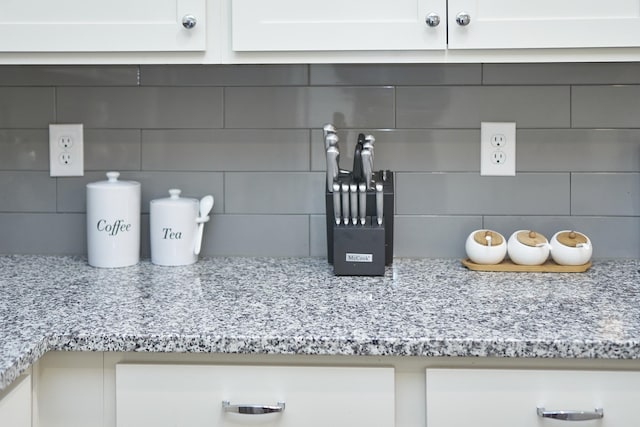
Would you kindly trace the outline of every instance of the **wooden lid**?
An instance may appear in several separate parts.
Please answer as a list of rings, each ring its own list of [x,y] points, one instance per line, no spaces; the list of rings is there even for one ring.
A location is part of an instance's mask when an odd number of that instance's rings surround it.
[[[498,233],[490,230],[479,230],[474,235],[474,240],[479,244],[486,246],[488,246],[488,242],[486,237],[491,236],[491,246],[497,246],[502,244],[503,240],[502,236]]]
[[[528,246],[536,246],[539,244],[548,242],[544,236],[533,231],[522,231],[517,234],[517,240],[521,243]]]
[[[579,243],[587,243],[587,237],[582,234],[578,233],[574,231],[568,231],[557,234],[556,238],[558,242],[566,246],[572,247],[576,247]]]

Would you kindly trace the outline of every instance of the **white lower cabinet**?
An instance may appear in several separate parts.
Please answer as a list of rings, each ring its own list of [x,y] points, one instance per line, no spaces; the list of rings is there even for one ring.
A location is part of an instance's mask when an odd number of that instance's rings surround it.
[[[31,395],[31,376],[26,374],[23,378],[19,379],[5,391],[0,393],[0,426],[15,427],[31,427],[31,406],[32,402]]]
[[[259,425],[263,427],[280,426],[365,427],[394,426],[394,369],[383,367],[302,367],[229,365],[117,364],[116,369],[116,413],[117,427],[151,426],[158,427],[198,427]]]
[[[640,426],[640,412],[636,409],[640,398],[640,372],[533,370],[465,369],[426,369],[426,407],[427,427],[514,427],[528,427],[561,426],[567,424],[563,420],[575,420],[569,426],[604,427]]]

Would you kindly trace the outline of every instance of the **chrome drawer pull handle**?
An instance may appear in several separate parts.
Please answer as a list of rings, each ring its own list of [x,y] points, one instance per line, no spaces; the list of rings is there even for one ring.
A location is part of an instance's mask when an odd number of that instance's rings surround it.
[[[593,411],[579,411],[571,410],[565,411],[561,410],[557,411],[547,411],[543,408],[538,407],[537,412],[538,416],[545,418],[549,418],[567,421],[582,421],[600,419],[604,417],[604,413],[602,408],[597,408]]]
[[[243,404],[239,404],[233,405],[229,403],[231,402],[224,400],[226,401],[222,401],[222,407],[225,412],[230,412],[234,413],[255,415],[272,413],[283,412],[285,409],[285,402],[279,402],[275,405],[263,405]]]

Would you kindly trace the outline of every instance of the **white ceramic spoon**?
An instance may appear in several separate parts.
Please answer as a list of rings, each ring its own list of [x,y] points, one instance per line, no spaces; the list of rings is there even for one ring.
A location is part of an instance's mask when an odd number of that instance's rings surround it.
[[[198,220],[199,224],[199,229],[197,234],[195,247],[194,251],[195,255],[199,255],[201,248],[203,233],[204,223],[209,220],[209,215],[214,205],[214,199],[212,195],[208,195],[203,197],[200,201],[199,210],[199,216]]]

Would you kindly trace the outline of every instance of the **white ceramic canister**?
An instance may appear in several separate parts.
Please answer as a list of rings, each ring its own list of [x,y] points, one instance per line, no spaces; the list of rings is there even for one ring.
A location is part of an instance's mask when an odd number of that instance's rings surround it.
[[[107,172],[107,180],[87,184],[86,188],[87,196],[87,225],[88,261],[91,266],[97,267],[110,268],[130,266],[138,263],[140,254],[140,224],[141,186],[139,182],[131,181],[119,181],[119,172]]]
[[[530,230],[518,230],[511,235],[507,243],[507,248],[509,257],[515,264],[526,265],[540,265],[546,262],[549,256],[550,250],[550,246],[545,236]]]
[[[498,264],[502,262],[507,252],[507,246],[506,239],[498,232],[491,230],[476,230],[469,235],[465,243],[465,248],[468,258],[473,262],[477,264]]]
[[[582,265],[587,263],[591,259],[592,253],[592,245],[590,240],[586,235],[570,230],[563,230],[554,234],[550,241],[552,259],[559,265]]]
[[[198,234],[199,204],[199,199],[180,197],[181,189],[169,189],[170,197],[151,200],[150,205],[150,225],[151,259],[153,264],[168,266],[175,266],[192,264],[197,261],[198,256],[195,252],[196,239]]]

